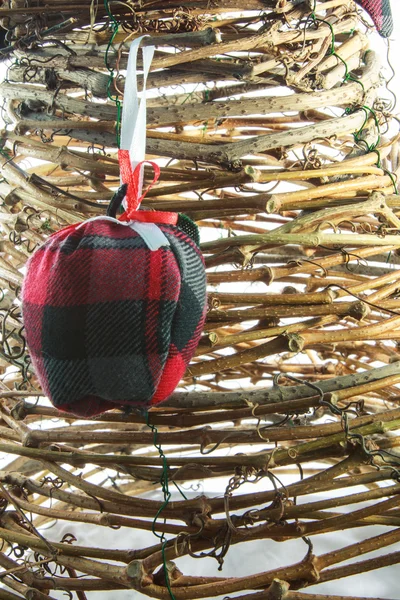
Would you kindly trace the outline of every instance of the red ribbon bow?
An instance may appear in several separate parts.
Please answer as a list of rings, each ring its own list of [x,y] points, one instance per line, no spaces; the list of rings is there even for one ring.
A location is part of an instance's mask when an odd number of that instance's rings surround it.
[[[155,223],[176,225],[178,217],[177,213],[158,211],[148,211],[138,210],[141,202],[148,192],[156,183],[160,176],[160,167],[154,161],[141,161],[133,170],[132,168],[129,150],[119,149],[118,154],[120,169],[122,183],[126,183],[128,186],[126,198],[127,205],[127,209],[118,219],[122,221],[137,221]],[[144,193],[139,196],[140,184],[140,177],[141,169],[143,164],[148,164],[152,166],[154,173],[153,181],[148,186]]]

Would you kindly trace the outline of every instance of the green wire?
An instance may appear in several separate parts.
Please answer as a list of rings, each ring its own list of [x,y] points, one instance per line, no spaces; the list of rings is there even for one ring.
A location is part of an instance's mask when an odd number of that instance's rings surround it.
[[[376,114],[374,110],[367,106],[364,105],[356,109],[359,110],[363,110],[365,114],[365,118],[364,122],[358,131],[353,134],[354,138],[357,143],[365,143],[369,152],[375,151],[379,144],[381,140],[380,129],[379,122]],[[378,136],[377,140],[374,144],[368,145],[360,136],[367,122],[370,115],[372,115],[378,132]],[[354,110],[348,108],[345,112],[350,115]],[[379,162],[380,164],[380,158],[378,155]]]
[[[105,54],[105,65],[109,73],[109,77],[106,90],[107,92],[107,96],[111,101],[115,103],[117,111],[115,133],[116,131],[116,137],[117,147],[120,148],[121,121],[122,105],[117,93],[113,96],[111,91],[114,79],[114,69],[110,66],[109,59],[109,53],[119,29],[119,24],[111,12],[109,5],[109,0],[104,0],[104,6],[107,14],[112,24],[113,30],[112,34],[107,46]]]
[[[187,500],[188,499],[184,493],[180,488],[174,480],[173,482],[172,482],[175,487],[184,499],[185,500]]]
[[[169,576],[166,561],[165,551],[168,541],[165,537],[164,532],[160,534],[156,532],[156,523],[159,517],[170,501],[171,495],[169,490],[168,469],[167,459],[163,451],[160,443],[158,443],[158,431],[156,427],[149,422],[149,414],[147,411],[146,416],[146,423],[153,433],[153,442],[154,446],[157,450],[162,461],[162,474],[161,472],[160,482],[164,498],[164,500],[157,512],[152,524],[152,533],[159,539],[162,544],[161,550],[166,584],[171,600],[176,600],[171,588]],[[186,498],[175,482],[174,483],[182,495]]]
[[[356,110],[362,109],[365,113],[365,119],[363,124],[360,129],[353,134],[355,142],[359,144],[361,143],[365,144],[368,152],[375,152],[377,155],[377,163],[378,168],[381,168],[381,157],[378,149],[381,139],[380,125],[375,111],[366,105],[353,109],[347,108],[345,111],[346,114],[350,114]],[[345,68],[345,73],[343,82],[352,81],[360,84],[365,94],[365,89],[363,83],[352,76],[349,72],[348,66],[345,60],[335,52],[335,36],[332,24],[323,19],[316,17],[315,13],[316,5],[316,0],[315,0],[313,9],[309,17],[316,24],[319,22],[326,24],[330,28],[332,39],[330,51],[330,55],[335,56],[337,60],[342,62]],[[373,117],[378,134],[376,142],[370,145],[364,140],[360,136],[371,114]],[[399,193],[395,176],[390,171],[383,169],[384,172],[390,177],[396,194]]]
[[[188,94],[181,104],[183,105],[184,104],[190,99],[195,92],[199,86],[199,82],[189,94],[188,92]]]
[[[383,169],[384,173],[388,175],[390,178],[392,182],[393,187],[396,195],[399,195],[398,187],[397,185],[396,176],[391,172],[389,170]]]

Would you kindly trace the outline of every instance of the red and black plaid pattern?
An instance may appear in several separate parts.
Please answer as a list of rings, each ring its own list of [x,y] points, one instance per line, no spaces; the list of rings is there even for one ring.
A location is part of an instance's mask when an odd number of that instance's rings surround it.
[[[381,36],[388,37],[393,33],[393,20],[390,3],[390,0],[357,0],[358,4],[367,11],[373,20],[376,27]]]
[[[154,251],[150,250],[139,235],[129,227],[105,220],[96,220],[63,229],[49,238],[34,254],[29,261],[22,292],[23,314],[27,342],[35,370],[44,391],[57,408],[82,416],[91,416],[117,406],[146,407],[166,399],[173,391],[183,375],[198,343],[204,323],[206,304],[206,287],[204,263],[200,250],[190,237],[174,225],[158,225],[171,244]]]

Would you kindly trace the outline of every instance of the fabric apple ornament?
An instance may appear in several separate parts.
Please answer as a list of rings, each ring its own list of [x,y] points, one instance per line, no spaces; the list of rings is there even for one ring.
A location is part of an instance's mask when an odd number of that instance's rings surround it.
[[[126,98],[122,119],[120,159],[122,186],[110,206],[108,215],[91,219],[65,228],[54,234],[34,253],[28,263],[22,291],[22,307],[26,338],[34,369],[44,391],[56,408],[79,416],[88,417],[122,406],[145,410],[167,398],[175,389],[195,351],[203,328],[206,310],[206,282],[204,261],[200,250],[197,227],[188,217],[174,213],[140,210],[145,144],[145,92],[138,106],[136,83],[136,60],[140,38],[132,44],[128,64]],[[149,70],[154,47],[145,47],[143,51],[145,81]],[[116,212],[124,194],[126,211],[117,220]],[[150,162],[154,169],[154,184],[159,174],[159,166]]]
[[[390,37],[393,31],[393,20],[390,3],[390,0],[356,0],[361,7],[369,13],[379,33],[383,37]]]

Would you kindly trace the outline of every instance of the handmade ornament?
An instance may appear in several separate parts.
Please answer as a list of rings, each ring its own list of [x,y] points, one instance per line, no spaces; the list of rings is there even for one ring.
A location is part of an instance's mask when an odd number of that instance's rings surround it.
[[[358,4],[364,9],[366,10],[371,17],[379,33],[383,37],[389,37],[393,31],[393,20],[390,3],[390,0],[357,0]]]
[[[146,102],[145,92],[139,105],[136,84],[136,61],[140,38],[132,44],[128,65],[119,154],[122,184],[105,217],[97,217],[63,229],[51,236],[34,254],[28,264],[22,292],[22,304],[26,338],[35,371],[45,393],[57,408],[81,416],[91,416],[119,406],[145,409],[164,400],[174,391],[196,349],[204,324],[206,304],[206,283],[204,263],[199,247],[197,227],[188,217],[174,213],[139,210],[142,186],[145,146]],[[144,89],[155,47],[145,47],[143,51],[144,73]],[[124,195],[125,212],[117,220],[116,213]],[[150,162],[154,170],[153,186],[159,175],[159,166]]]

